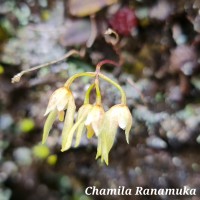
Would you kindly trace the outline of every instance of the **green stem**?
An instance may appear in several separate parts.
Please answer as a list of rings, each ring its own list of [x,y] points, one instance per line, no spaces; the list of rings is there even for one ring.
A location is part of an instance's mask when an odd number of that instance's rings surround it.
[[[124,91],[119,84],[118,84],[106,76],[101,73],[98,73],[98,76],[104,80],[112,84],[113,85],[120,91],[121,95],[121,102],[122,104],[126,104],[126,95]],[[67,89],[69,89],[72,83],[75,79],[83,76],[94,77],[96,76],[96,73],[94,72],[82,72],[84,73],[79,73],[74,75],[70,78],[68,79],[64,85]]]
[[[99,77],[108,82],[115,86],[120,92],[121,94],[121,102],[122,104],[126,104],[126,95],[124,91],[121,86],[106,76],[101,73],[97,74],[99,75]]]
[[[85,95],[84,104],[89,104],[90,96],[90,94],[92,90],[93,89],[95,84],[93,84],[95,83],[91,84],[89,88],[87,90]]]
[[[94,77],[96,76],[96,73],[94,72],[85,72],[81,73],[78,73],[69,78],[64,85],[68,90],[69,88],[70,87],[72,83],[75,79],[83,76]]]
[[[95,80],[96,96],[96,103],[97,105],[101,105],[101,94],[99,84],[99,80],[97,76]]]

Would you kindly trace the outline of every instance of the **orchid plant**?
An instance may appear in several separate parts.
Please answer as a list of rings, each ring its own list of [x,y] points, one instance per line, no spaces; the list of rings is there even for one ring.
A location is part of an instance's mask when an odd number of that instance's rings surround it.
[[[132,116],[130,111],[126,103],[126,95],[124,91],[120,85],[106,76],[99,71],[104,64],[108,64],[119,65],[113,61],[109,60],[104,60],[97,64],[95,72],[88,72],[78,73],[69,78],[66,82],[63,87],[57,89],[51,96],[44,116],[48,115],[44,127],[42,141],[43,145],[46,141],[53,124],[57,117],[60,121],[64,121],[64,124],[61,136],[62,138],[61,151],[65,151],[71,148],[73,139],[75,136],[75,147],[79,146],[81,139],[82,135],[86,132],[89,139],[93,137],[97,137],[98,141],[96,159],[101,157],[101,161],[106,163],[108,166],[109,160],[109,153],[114,143],[118,127],[125,130],[126,140],[129,144],[129,135],[132,124]],[[115,105],[111,107],[108,111],[105,111],[102,102],[101,92],[99,83],[101,79],[105,80],[118,89],[121,95],[121,100],[120,104]],[[86,91],[83,105],[79,108],[77,116],[75,120],[74,119],[75,114],[76,110],[75,100],[72,92],[70,88],[71,85],[77,78],[86,76],[90,77],[94,79],[94,80]],[[90,104],[90,94],[93,89],[95,89],[96,95],[96,100],[94,104]],[[23,71],[16,75],[12,80],[12,82],[18,82],[25,71]],[[44,65],[38,66],[43,67]]]

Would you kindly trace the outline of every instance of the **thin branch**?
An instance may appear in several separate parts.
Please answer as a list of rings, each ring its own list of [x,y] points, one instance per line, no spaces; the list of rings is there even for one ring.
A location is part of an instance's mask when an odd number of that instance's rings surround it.
[[[76,54],[82,56],[83,56],[81,52],[80,50],[80,52],[76,50],[73,49],[71,50],[63,56],[60,58],[50,62],[39,65],[29,69],[28,70],[24,70],[14,76],[11,80],[12,84],[13,83],[19,82],[22,76],[26,73],[42,68],[47,66],[52,65],[64,60],[65,59],[71,56]]]
[[[101,61],[96,65],[96,70],[97,74],[101,72],[100,71],[101,67],[105,64],[109,64],[119,67],[120,66],[117,62],[110,60],[106,60],[108,59]]]

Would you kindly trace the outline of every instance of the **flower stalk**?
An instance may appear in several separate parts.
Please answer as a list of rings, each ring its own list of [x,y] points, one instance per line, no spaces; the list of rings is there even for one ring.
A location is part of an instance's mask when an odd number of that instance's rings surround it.
[[[63,87],[57,89],[51,96],[46,110],[45,115],[48,115],[45,123],[43,132],[42,143],[46,142],[50,131],[55,120],[56,120],[57,116],[60,121],[64,121],[63,129],[61,134],[62,140],[61,146],[62,146],[61,150],[62,152],[70,149],[73,144],[73,139],[75,135],[75,148],[80,144],[82,135],[86,132],[88,139],[95,137],[98,139],[98,142],[96,158],[101,157],[101,161],[106,163],[108,166],[109,160],[109,153],[111,149],[114,144],[118,128],[125,130],[125,135],[127,143],[129,143],[129,135],[132,124],[132,116],[126,104],[126,95],[124,91],[120,85],[111,79],[100,72],[102,66],[106,64],[110,64],[115,66],[119,66],[119,64],[111,60],[103,60],[97,64],[95,72],[88,72],[78,73],[69,78],[65,83]],[[108,111],[105,111],[102,104],[102,98],[100,86],[100,80],[104,80],[114,86],[118,89],[121,95],[121,100],[120,104],[115,105],[111,107]],[[86,91],[83,105],[79,108],[78,113],[76,119],[75,118],[76,106],[74,97],[72,92],[70,88],[76,79],[81,77],[88,77],[92,78],[94,82],[92,83]],[[22,75],[27,72],[46,66],[47,64],[41,65],[26,71],[23,71],[14,77],[14,82],[19,81]],[[94,104],[90,104],[90,97],[92,89],[95,89],[96,95],[96,100]],[[78,54],[78,52],[72,50],[70,54]],[[51,64],[56,62],[50,62]]]

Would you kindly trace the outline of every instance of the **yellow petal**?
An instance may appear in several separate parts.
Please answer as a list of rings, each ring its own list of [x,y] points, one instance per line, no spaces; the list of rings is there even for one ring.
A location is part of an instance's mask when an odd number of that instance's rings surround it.
[[[93,120],[91,124],[94,131],[96,135],[97,136],[98,136],[103,126],[104,114],[105,116],[104,112],[105,114],[104,110],[100,110],[102,111],[99,111],[98,116]]]
[[[129,115],[127,125],[125,130],[126,140],[129,145],[129,138],[130,130],[132,126],[132,120],[133,122],[132,116],[130,113],[130,117]]]
[[[105,131],[104,133],[100,133],[102,134],[98,137],[98,147],[96,157],[96,159],[101,156],[101,162],[105,162],[108,166],[109,163],[108,153],[109,154],[108,152],[106,140],[107,139],[106,136]]]
[[[81,112],[82,114],[77,122],[70,128],[69,132],[67,132],[67,133],[62,144],[62,148],[61,151],[65,151],[69,149],[71,145],[73,137],[73,135],[76,130],[79,126],[86,118],[88,111],[89,108],[91,108],[90,106],[86,107],[88,106],[85,107],[81,109],[83,111]],[[70,104],[69,105],[70,107]]]
[[[94,134],[94,131],[92,127],[90,126],[86,126],[87,130],[87,135],[88,139],[92,138]]]
[[[124,130],[125,130],[126,127],[128,122],[129,112],[130,112],[127,107],[128,106],[120,106],[116,107],[116,108],[118,115],[118,123],[120,128]]]
[[[84,125],[85,127],[84,122],[82,122],[78,127],[77,133],[76,134],[76,138],[75,147],[78,147],[80,143],[81,138],[85,128]]]
[[[85,105],[84,105],[80,108],[78,112],[77,121],[78,121],[81,117],[84,122],[88,114],[91,110],[92,109],[92,105],[88,104],[87,104]],[[77,147],[80,143],[81,138],[84,131],[84,127],[85,125],[83,121],[78,127],[78,129],[76,134],[76,138],[75,147]]]
[[[104,132],[103,134],[102,132],[101,139],[101,149],[102,147],[101,159],[102,163],[104,160],[107,165],[109,164],[109,158],[108,157],[109,153],[107,143],[106,139],[107,141],[106,132]]]
[[[56,109],[56,105],[55,104],[53,105],[49,103],[45,112],[44,116],[45,116],[51,112],[51,111]]]
[[[51,111],[47,118],[45,123],[44,126],[43,134],[42,139],[42,143],[43,145],[46,141],[49,134],[50,130],[51,129],[53,124],[55,120],[57,115],[57,111],[56,110],[52,110],[54,111]]]
[[[127,106],[121,106],[119,110],[118,121],[120,129],[121,127],[124,131],[125,129],[126,140],[128,144],[129,142],[129,134],[132,124],[132,116]]]
[[[101,137],[98,137],[98,143],[97,150],[96,159],[98,159],[102,154],[102,149],[101,145],[102,145]]]
[[[104,133],[106,138],[106,139],[107,148],[108,154],[111,149],[114,143],[118,127],[117,121],[113,118],[112,117],[112,113],[110,113],[109,110],[106,114],[105,121],[104,121],[102,133]]]
[[[91,125],[91,126],[94,131],[96,135],[97,136],[98,136],[102,128],[102,127],[104,116],[105,111],[104,110],[102,106],[96,105],[92,107],[92,109],[90,113],[89,113],[85,122],[86,127],[87,126]]]
[[[76,130],[83,121],[84,119],[82,116],[73,126],[69,132],[66,138],[66,142],[65,140],[64,143],[63,143],[61,151],[65,151],[69,149],[71,145],[72,141],[73,135]]]
[[[64,111],[60,111],[59,113],[58,111],[58,117],[60,121],[63,121],[64,119]]]
[[[118,126],[118,124],[116,120],[112,118],[112,110],[107,112],[106,112],[104,120],[103,127],[98,137],[98,140],[101,140],[101,143],[98,143],[97,156],[95,157],[99,157],[101,154],[101,160],[106,162],[105,163],[108,165],[108,156],[111,149],[114,143],[117,130]]]
[[[132,117],[131,113],[129,109],[126,105],[119,104],[114,106],[109,110],[112,113],[110,117],[111,118],[113,118],[113,120],[117,120],[117,122],[120,128],[124,130],[125,130],[126,140],[128,144],[129,142],[129,134],[132,124]]]
[[[66,106],[68,102],[68,90],[64,87],[62,87],[54,91],[49,100],[49,101],[46,111],[44,115],[47,115],[48,113],[56,108],[58,109],[58,111],[64,110],[64,109]]]
[[[65,144],[66,146],[66,143],[71,146],[72,136],[73,135],[69,135],[69,133],[74,123],[74,116],[76,108],[73,96],[71,95],[68,103],[67,110],[64,122],[64,125],[62,133],[62,149]]]

